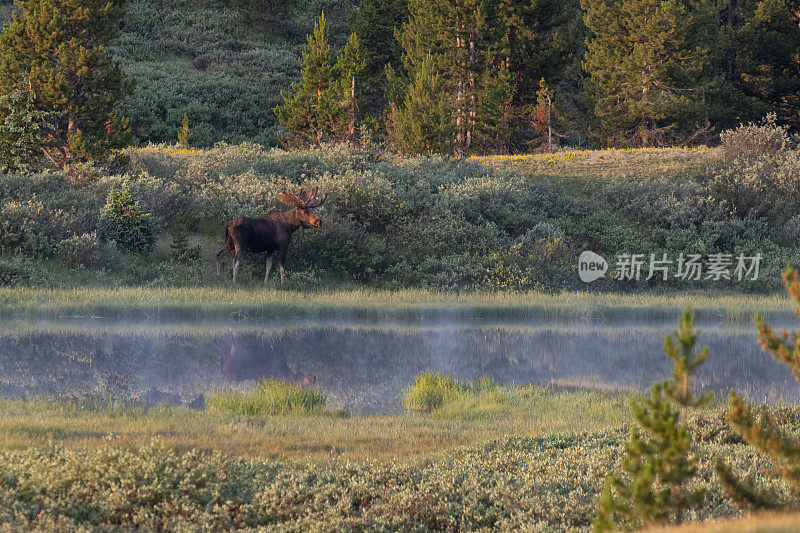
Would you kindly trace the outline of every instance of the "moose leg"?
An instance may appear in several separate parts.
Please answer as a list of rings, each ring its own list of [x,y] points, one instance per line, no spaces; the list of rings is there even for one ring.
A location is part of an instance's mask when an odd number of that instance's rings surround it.
[[[231,251],[226,247],[219,251],[216,256],[216,275],[219,276],[221,275],[221,269],[222,257]]]
[[[233,250],[234,248],[233,242],[229,235],[228,231],[226,228],[225,239],[225,243],[223,247],[216,255],[217,262],[216,264],[217,268],[216,272],[217,276],[221,276],[221,268],[222,258]]]
[[[267,280],[272,267],[274,252],[269,254],[268,255],[266,259],[266,271],[264,281],[265,286],[267,284]]]
[[[280,276],[281,284],[282,285],[284,284],[285,272],[284,264],[287,251],[285,247],[278,252],[278,260]]]
[[[243,254],[242,250],[236,250],[234,257],[233,266],[233,284],[235,285],[237,281],[238,270],[240,265],[241,259]]]

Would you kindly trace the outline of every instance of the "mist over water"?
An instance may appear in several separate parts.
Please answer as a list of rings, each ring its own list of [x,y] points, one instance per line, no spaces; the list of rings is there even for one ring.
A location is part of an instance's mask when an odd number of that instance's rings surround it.
[[[672,368],[663,351],[663,337],[675,328],[675,321],[491,321],[483,320],[426,322],[333,320],[217,322],[131,322],[82,319],[46,321],[12,320],[0,324],[0,396],[15,398],[43,395],[68,400],[92,399],[126,401],[148,405],[163,403],[203,408],[202,396],[210,391],[251,390],[258,379],[271,376],[324,390],[332,407],[343,407],[355,413],[391,413],[400,411],[400,394],[419,371],[433,369],[468,381],[487,375],[505,384],[562,386],[615,391],[646,391],[655,379],[667,378]],[[698,344],[710,346],[710,356],[698,374],[697,387],[725,396],[732,388],[754,400],[800,401],[800,388],[787,368],[759,349],[754,325],[697,321],[702,332]]]

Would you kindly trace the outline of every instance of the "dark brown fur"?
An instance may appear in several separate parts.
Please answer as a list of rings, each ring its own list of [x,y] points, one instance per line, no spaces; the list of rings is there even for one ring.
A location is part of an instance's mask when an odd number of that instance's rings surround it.
[[[274,258],[277,254],[281,283],[284,282],[284,264],[292,234],[301,226],[305,228],[320,227],[321,218],[309,210],[322,204],[324,200],[315,204],[314,199],[316,192],[310,193],[303,191],[297,196],[285,193],[278,197],[285,203],[290,202],[297,205],[287,211],[272,211],[260,218],[241,217],[227,222],[224,247],[217,254],[217,276],[221,274],[222,257],[234,250],[233,271],[233,284],[237,282],[238,271],[243,253],[247,251],[257,253],[267,252],[265,282],[266,284]]]

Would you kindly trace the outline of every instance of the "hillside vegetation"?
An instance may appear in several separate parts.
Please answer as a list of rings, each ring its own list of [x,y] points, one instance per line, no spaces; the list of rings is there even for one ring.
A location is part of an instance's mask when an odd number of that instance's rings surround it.
[[[758,281],[638,281],[598,280],[589,287],[610,290],[657,288],[769,291],[780,285],[779,273],[788,261],[797,261],[800,214],[796,184],[797,152],[792,148],[751,156],[734,141],[763,134],[746,129],[720,149],[589,151],[532,156],[456,159],[439,156],[405,158],[374,147],[355,149],[339,146],[292,153],[248,143],[236,145],[220,144],[206,151],[158,144],[126,150],[131,161],[123,175],[87,168],[77,173],[3,174],[0,178],[0,284],[188,286],[228,284],[231,256],[227,256],[222,279],[214,276],[214,255],[222,247],[224,222],[239,216],[259,216],[272,209],[285,209],[276,196],[286,188],[317,187],[330,196],[319,212],[324,221],[321,228],[297,231],[288,256],[289,288],[344,287],[517,290],[572,290],[586,287],[576,276],[576,262],[581,250],[591,250],[604,256],[613,267],[617,253],[668,254],[674,261],[680,253],[763,255]],[[147,231],[138,237],[147,249],[137,251],[112,245],[107,216],[100,213],[125,190],[141,213],[128,231]],[[242,282],[251,287],[263,279],[264,257],[252,256],[243,261]],[[118,205],[115,217],[132,210]]]

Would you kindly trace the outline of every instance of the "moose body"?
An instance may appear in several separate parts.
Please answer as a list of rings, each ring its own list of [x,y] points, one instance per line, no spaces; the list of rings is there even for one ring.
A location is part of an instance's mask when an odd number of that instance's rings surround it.
[[[278,195],[279,200],[294,208],[286,211],[272,211],[259,218],[242,217],[229,221],[226,227],[224,248],[217,253],[217,276],[221,274],[222,257],[234,250],[233,271],[233,283],[236,283],[242,256],[245,251],[257,253],[267,252],[265,281],[266,285],[275,255],[277,257],[281,281],[283,285],[285,274],[284,264],[292,234],[299,228],[321,227],[321,218],[310,211],[326,202],[327,195],[317,202],[316,197],[317,189],[312,191],[302,190],[297,195],[284,191]]]

